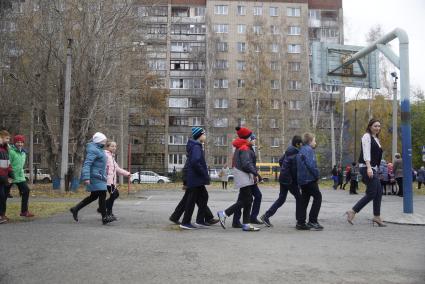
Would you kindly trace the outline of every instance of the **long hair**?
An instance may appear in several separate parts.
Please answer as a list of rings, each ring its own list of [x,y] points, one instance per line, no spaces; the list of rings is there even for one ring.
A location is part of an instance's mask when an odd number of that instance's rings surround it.
[[[367,126],[366,131],[368,133],[371,135],[372,135],[372,132],[370,128],[371,128],[373,124],[377,122],[381,123],[380,120],[374,118],[370,119],[370,120]],[[379,137],[379,133],[378,134],[377,132],[376,137]]]

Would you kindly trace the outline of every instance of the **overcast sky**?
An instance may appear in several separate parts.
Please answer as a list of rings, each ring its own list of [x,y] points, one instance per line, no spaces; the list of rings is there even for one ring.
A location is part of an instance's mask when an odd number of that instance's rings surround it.
[[[380,24],[386,33],[397,27],[404,29],[407,33],[409,37],[410,69],[410,82],[411,86],[419,86],[425,90],[425,0],[343,0],[344,26],[346,39],[345,44],[359,45],[363,46],[366,45],[365,39],[368,31],[375,25]],[[398,41],[394,40],[392,43],[393,50],[398,54]],[[398,73],[398,69],[394,66],[394,70]]]

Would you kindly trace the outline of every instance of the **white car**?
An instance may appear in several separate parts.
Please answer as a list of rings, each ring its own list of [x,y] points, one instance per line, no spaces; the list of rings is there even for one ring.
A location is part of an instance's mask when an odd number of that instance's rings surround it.
[[[139,176],[138,172],[131,174],[130,181],[130,182],[134,184],[137,183],[169,183],[171,182],[169,178],[164,176],[161,176],[154,172],[150,171],[141,171]]]
[[[53,180],[51,180],[51,176],[49,174],[45,173],[40,169],[37,169],[37,174],[36,176],[34,172],[34,180],[36,179],[37,182],[49,183]],[[25,177],[28,182],[30,178],[30,173],[28,169],[25,169]]]

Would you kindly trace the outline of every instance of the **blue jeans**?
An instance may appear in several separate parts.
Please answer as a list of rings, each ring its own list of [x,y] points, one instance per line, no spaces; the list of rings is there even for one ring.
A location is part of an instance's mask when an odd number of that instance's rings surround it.
[[[280,191],[278,199],[274,202],[272,206],[266,211],[265,216],[268,217],[272,217],[276,212],[285,202],[287,197],[288,191],[293,195],[296,201],[296,219],[298,222],[301,218],[301,211],[303,207],[303,206],[300,189],[299,189],[298,185],[288,184],[290,185],[284,184],[280,184]]]
[[[262,194],[257,184],[255,184],[251,187],[252,191],[252,195],[254,199],[252,207],[250,219],[253,220],[257,219],[260,209],[262,197]],[[234,214],[233,219],[233,225],[240,224],[241,211],[239,208]]]

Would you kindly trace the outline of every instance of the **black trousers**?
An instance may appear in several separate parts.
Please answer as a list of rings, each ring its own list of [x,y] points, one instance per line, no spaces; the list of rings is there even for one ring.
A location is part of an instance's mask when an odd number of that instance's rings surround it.
[[[225,215],[230,216],[236,212],[240,212],[242,208],[243,210],[243,224],[247,224],[250,223],[251,215],[251,208],[253,200],[252,191],[253,187],[257,185],[253,185],[249,186],[240,188],[238,197],[237,202],[225,210]]]
[[[227,189],[228,182],[226,181],[222,181],[222,189]]]
[[[196,203],[198,206],[198,212],[196,220],[197,223],[202,223],[205,219],[205,214],[207,206],[209,196],[205,186],[198,186],[200,187],[188,188],[186,190],[188,193],[187,200],[185,206],[185,210],[182,222],[182,224],[187,224],[191,223],[191,221],[195,205]]]
[[[19,182],[21,183],[16,183],[17,186],[22,199],[21,200],[21,213],[28,211],[28,205],[30,189],[29,188],[27,182]],[[10,190],[13,185],[14,184],[10,184],[6,186],[6,190],[5,191],[7,197],[10,193]]]
[[[184,213],[185,212],[185,208],[189,194],[189,190],[185,190],[185,192],[182,198],[175,209],[170,218],[174,220],[178,221]],[[206,222],[210,221],[215,218],[213,214],[208,206],[206,206],[205,215],[205,220]],[[200,210],[198,210],[197,220],[201,220],[201,217],[199,216],[200,212]],[[199,209],[199,199],[198,202],[195,202]]]
[[[6,211],[7,192],[6,194],[6,192],[7,184],[1,180],[0,181],[0,216],[1,216],[5,215]]]
[[[91,203],[97,199],[98,199],[99,205],[99,210],[102,216],[102,217],[106,217],[106,200],[105,202],[106,196],[106,191],[93,191],[89,196],[84,199],[78,204],[74,207],[78,212],[80,210]]]
[[[309,217],[309,222],[313,223],[317,223],[318,221],[318,217],[321,206],[322,198],[321,192],[320,192],[317,181],[315,181],[301,186],[301,193],[303,205],[303,207],[302,211],[300,215],[300,222],[298,222],[302,224],[305,223],[306,219],[307,210],[310,199],[310,197],[313,197],[313,202],[310,210]]]
[[[398,194],[399,196],[403,196],[403,177],[398,177],[400,178],[396,178],[397,184],[399,189]]]
[[[358,184],[359,183],[355,180],[351,180],[350,183],[350,194],[357,194]]]
[[[296,210],[295,214],[296,216],[296,220],[298,221],[302,218],[302,213],[303,203],[300,190],[298,186],[299,185],[287,184],[280,184],[280,191],[278,199],[274,202],[272,206],[266,211],[265,216],[269,217],[273,216],[276,212],[285,202],[287,197],[288,191],[293,195],[296,201]]]
[[[421,189],[421,185],[424,183],[419,181],[418,182],[418,189]]]
[[[111,215],[113,213],[112,210],[114,202],[119,196],[119,192],[117,188],[116,188],[114,184],[111,185],[106,187],[110,195],[108,199],[106,201],[106,211],[107,215]]]
[[[373,171],[373,177],[369,178],[367,174],[367,168],[365,167],[360,168],[360,172],[362,176],[362,180],[365,184],[367,188],[366,187],[366,192],[365,196],[356,203],[352,209],[356,213],[360,212],[362,208],[368,204],[369,202],[373,200],[373,212],[374,216],[380,216],[380,211],[382,196],[382,190],[380,181],[375,171]]]

